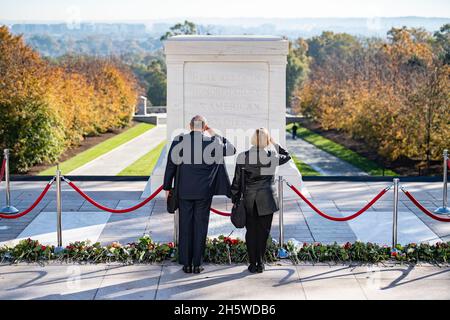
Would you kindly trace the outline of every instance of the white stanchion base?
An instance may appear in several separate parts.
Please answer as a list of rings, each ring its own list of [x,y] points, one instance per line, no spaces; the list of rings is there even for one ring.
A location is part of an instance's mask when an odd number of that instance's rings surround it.
[[[450,208],[448,207],[441,207],[437,208],[434,212],[435,214],[442,215],[450,215]]]
[[[19,210],[13,206],[7,206],[0,209],[0,213],[5,214],[15,214],[19,213]]]

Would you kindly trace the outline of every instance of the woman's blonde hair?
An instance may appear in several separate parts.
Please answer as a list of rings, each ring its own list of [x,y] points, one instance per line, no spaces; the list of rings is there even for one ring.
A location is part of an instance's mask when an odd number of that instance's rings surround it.
[[[260,129],[256,129],[255,133],[252,136],[251,140],[251,144],[258,147],[263,148],[267,147],[270,143],[270,136],[269,131],[265,128],[258,128]]]

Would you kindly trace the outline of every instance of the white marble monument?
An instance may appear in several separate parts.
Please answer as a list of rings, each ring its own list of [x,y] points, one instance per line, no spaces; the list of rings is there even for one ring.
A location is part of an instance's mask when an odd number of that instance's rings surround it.
[[[280,144],[285,145],[286,105],[285,93],[286,68],[288,49],[288,41],[279,37],[267,36],[174,36],[164,42],[167,67],[167,140],[171,141],[175,135],[187,130],[190,119],[197,114],[205,116],[210,126],[216,129],[236,146],[239,152],[248,149],[251,132],[260,127],[266,127]],[[280,167],[279,174],[298,186],[301,181],[300,174],[292,162]],[[151,178],[151,191],[156,189],[161,184],[167,155],[163,155]],[[235,158],[229,157],[227,161],[227,169],[232,179]],[[150,190],[146,190],[142,196],[147,196]]]

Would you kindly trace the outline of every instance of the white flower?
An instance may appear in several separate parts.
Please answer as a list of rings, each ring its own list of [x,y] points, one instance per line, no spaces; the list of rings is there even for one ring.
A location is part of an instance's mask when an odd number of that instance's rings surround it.
[[[294,238],[290,238],[288,241],[288,243],[292,244],[296,249],[301,249],[303,247],[303,243],[301,242],[300,242]]]

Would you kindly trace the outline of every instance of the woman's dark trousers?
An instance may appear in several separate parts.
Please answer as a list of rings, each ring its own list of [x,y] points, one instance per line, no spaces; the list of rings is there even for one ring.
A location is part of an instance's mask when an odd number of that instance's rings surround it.
[[[259,264],[263,263],[263,259],[265,254],[267,243],[268,237],[270,233],[273,218],[273,214],[266,215],[262,216],[258,216],[257,208],[255,203],[252,212],[247,212],[246,219],[246,241],[249,260],[251,264]]]

